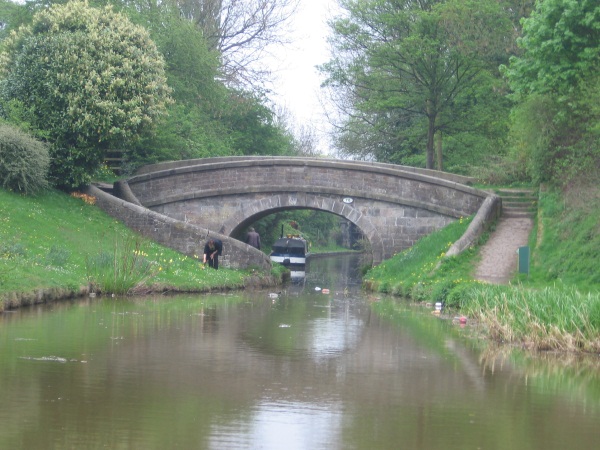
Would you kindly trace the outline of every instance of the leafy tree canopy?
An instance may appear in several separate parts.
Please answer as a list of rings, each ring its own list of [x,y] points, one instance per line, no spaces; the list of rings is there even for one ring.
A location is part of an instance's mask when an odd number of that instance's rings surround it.
[[[327,84],[342,96],[338,102],[349,121],[342,128],[345,133],[371,128],[370,148],[386,149],[386,153],[406,151],[407,147],[414,146],[416,135],[426,136],[426,167],[434,167],[434,136],[440,131],[446,129],[461,116],[466,114],[463,109],[473,104],[476,92],[485,72],[497,73],[497,66],[506,56],[507,41],[513,33],[510,18],[496,0],[438,0],[422,1],[400,0],[342,0],[341,3],[347,14],[332,23],[334,34],[332,41],[337,56],[321,68],[328,76]],[[358,142],[355,138],[346,142]]]
[[[600,67],[600,4],[595,0],[545,0],[536,3],[535,8],[530,17],[523,20],[523,36],[517,41],[523,53],[512,58],[509,65],[502,68],[507,76],[515,98],[519,102],[513,112],[513,124],[511,128],[512,149],[524,160],[534,180],[568,184],[578,177],[592,179],[597,175],[600,164],[600,154],[598,147],[600,109],[599,105]]]
[[[521,56],[511,58],[510,66],[505,69],[510,81],[512,89],[518,94],[535,93],[539,94],[552,93],[564,95],[570,92],[584,80],[597,71],[600,64],[600,3],[596,0],[545,0],[539,2],[529,18],[523,20],[523,37],[517,42],[524,52]]]
[[[54,6],[35,13],[31,25],[21,27],[6,39],[0,59],[0,72],[3,77],[0,94],[4,100],[19,100],[30,115],[23,119],[32,125],[33,130],[45,130],[51,145],[51,178],[58,187],[76,187],[88,182],[91,174],[103,160],[105,150],[136,139],[141,133],[150,128],[156,119],[163,115],[170,100],[164,69],[164,60],[146,31],[130,22],[126,16],[114,12],[110,6],[101,9],[93,8],[80,0]]]

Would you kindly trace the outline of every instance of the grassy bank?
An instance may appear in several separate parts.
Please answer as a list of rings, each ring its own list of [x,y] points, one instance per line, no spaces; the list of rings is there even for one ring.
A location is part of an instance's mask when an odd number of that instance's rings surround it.
[[[491,338],[501,342],[517,344],[535,350],[554,350],[600,352],[600,269],[596,259],[600,252],[600,203],[595,189],[589,189],[584,192],[541,192],[537,227],[531,237],[532,263],[530,275],[517,275],[509,286],[495,286],[473,280],[472,273],[479,256],[477,246],[456,257],[445,258],[445,251],[466,229],[469,220],[457,222],[442,230],[422,239],[413,247],[368,272],[363,283],[370,290],[394,294],[415,301],[444,303],[446,307],[456,309],[482,325],[482,330]]]
[[[204,292],[216,289],[242,288],[253,273],[228,269],[204,270],[198,259],[186,256],[141,237],[107,215],[91,203],[94,199],[78,198],[54,190],[36,197],[23,196],[0,189],[0,309],[86,293],[91,288],[106,294],[124,289],[137,292],[160,291]],[[198,253],[202,253],[203,243],[198,243]]]

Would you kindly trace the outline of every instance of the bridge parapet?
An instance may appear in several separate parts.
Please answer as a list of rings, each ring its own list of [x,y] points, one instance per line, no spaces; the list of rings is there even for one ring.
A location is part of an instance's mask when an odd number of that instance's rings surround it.
[[[463,216],[476,213],[488,194],[456,181],[459,177],[433,177],[429,171],[384,164],[309,158],[247,157],[230,157],[182,161],[155,165],[144,168],[127,181],[132,194],[144,206],[164,215],[228,236],[233,236],[250,223],[274,212],[298,208],[319,209],[344,217],[358,226],[371,244],[375,264],[408,247],[421,237],[434,231]]]
[[[106,212],[140,234],[161,244],[174,249],[190,257],[202,255],[204,245],[209,237],[216,237],[225,243],[222,257],[220,262],[222,266],[236,269],[245,269],[251,267],[255,267],[267,270],[271,267],[270,259],[262,252],[244,243],[204,228],[168,217],[150,210],[134,202],[124,200],[106,193],[94,186],[88,186],[86,193],[95,197],[97,205]]]
[[[238,161],[255,162],[281,160],[281,156],[234,156],[230,157],[216,157],[163,162],[144,166],[138,169],[135,175],[144,175],[144,174],[188,167],[213,163]],[[353,164],[361,166],[388,168],[429,176],[465,185],[472,185],[475,180],[471,177],[428,169],[386,163],[345,160],[343,162],[347,164]],[[340,163],[340,160],[329,158],[295,157],[288,157],[284,160],[291,161],[305,161],[309,163],[312,161],[328,161],[336,163]]]

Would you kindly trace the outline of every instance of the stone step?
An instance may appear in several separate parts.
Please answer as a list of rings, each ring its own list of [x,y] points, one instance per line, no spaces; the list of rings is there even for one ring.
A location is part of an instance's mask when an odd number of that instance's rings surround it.
[[[502,213],[502,217],[507,218],[534,218],[536,214],[536,211],[532,210],[515,209],[509,208],[503,208]]]
[[[534,199],[530,199],[522,201],[506,200],[508,199],[502,198],[502,201],[503,207],[527,208],[535,208],[537,205],[537,201]]]
[[[493,191],[502,198],[502,217],[509,218],[534,218],[537,213],[537,208],[538,192],[536,189],[518,188],[504,188]]]
[[[500,196],[537,196],[537,189],[519,188],[501,188],[494,191]]]

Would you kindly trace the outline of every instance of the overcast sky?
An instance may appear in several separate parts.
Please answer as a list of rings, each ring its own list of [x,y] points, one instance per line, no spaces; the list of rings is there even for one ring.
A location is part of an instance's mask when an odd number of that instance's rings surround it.
[[[321,135],[326,134],[328,129],[319,98],[323,95],[319,86],[323,80],[315,67],[330,60],[327,38],[329,31],[326,21],[332,17],[338,0],[300,0],[300,5],[290,28],[290,34],[294,42],[286,46],[286,51],[279,50],[272,63],[275,76],[273,88],[275,92],[272,98],[276,103],[292,113],[296,123],[313,126],[318,130]],[[320,145],[321,151],[326,151],[327,143],[322,139]]]

